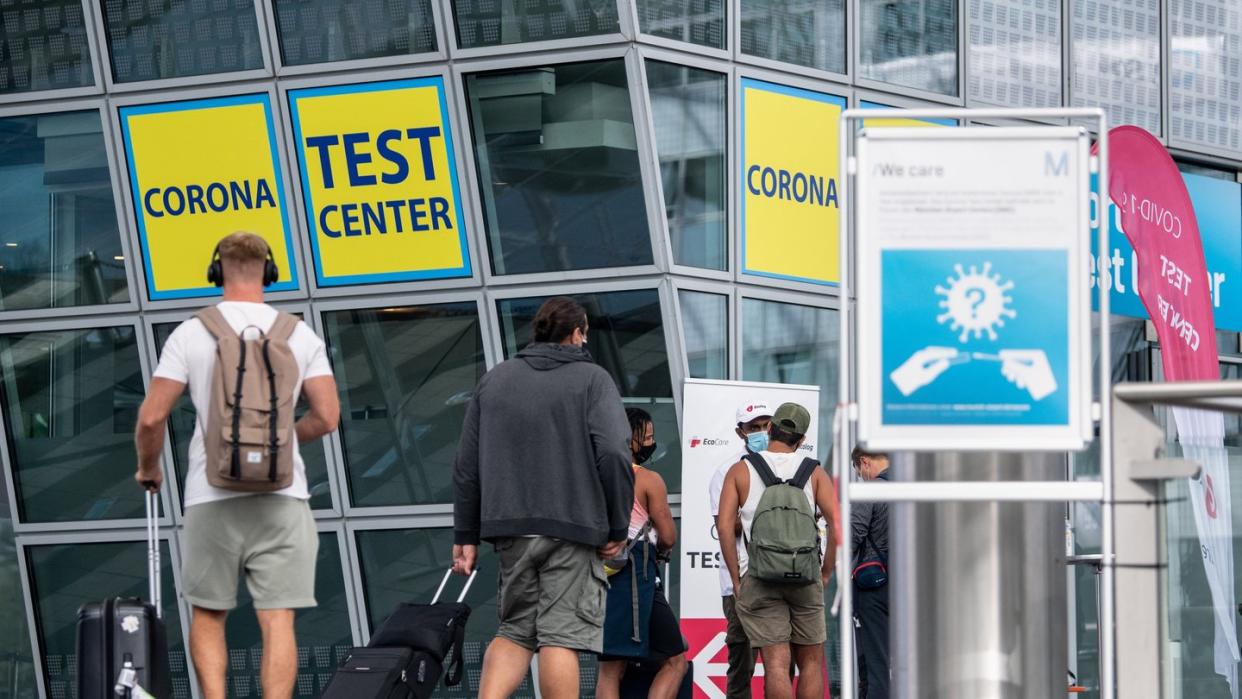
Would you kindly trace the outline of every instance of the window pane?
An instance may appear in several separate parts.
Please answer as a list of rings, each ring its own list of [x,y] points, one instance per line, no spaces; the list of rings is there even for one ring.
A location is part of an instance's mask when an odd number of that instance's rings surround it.
[[[1171,0],[1169,4],[1171,40],[1171,124],[1173,137],[1198,145],[1242,151],[1242,22],[1242,9],[1235,0]]]
[[[859,73],[861,77],[946,95],[958,95],[957,54],[957,0],[861,0],[861,8]]]
[[[0,240],[0,311],[127,302],[129,298],[116,211],[99,111],[85,111],[0,119],[0,211],[4,211],[5,225]]]
[[[339,545],[337,535],[328,531],[320,534],[315,574],[315,596],[318,607],[296,611],[295,625],[299,662],[299,669],[293,697],[319,697],[339,662],[353,645],[352,633]],[[227,685],[229,698],[262,697],[260,678],[262,651],[261,633],[247,587],[244,583],[239,585],[238,607],[230,613],[226,631],[229,660]]]
[[[477,305],[473,302],[448,304],[324,312],[325,339],[330,349],[341,400],[341,439],[351,499],[354,506],[386,506],[452,502],[452,469],[465,412],[475,386],[486,369]]]
[[[722,74],[654,61],[646,61],[646,69],[664,194],[666,218],[675,262],[682,265],[726,271],[728,266],[726,176],[727,110],[727,78]]]
[[[183,506],[188,460],[188,449],[196,424],[197,414],[187,389],[179,398],[169,418],[169,430],[174,469],[181,487],[181,501]],[[310,499],[310,506],[314,509],[332,509],[332,504],[325,446],[327,437],[310,443],[299,445],[299,451],[305,466]],[[158,359],[168,338],[180,323],[159,323],[153,326]],[[305,400],[301,398],[296,407],[295,417],[300,418],[309,410]]]
[[[528,0],[524,2],[512,2],[504,0],[456,0],[452,3],[459,47],[464,49],[527,42],[546,41],[620,32],[616,0]]]
[[[0,13],[0,51],[7,59],[0,63],[0,95],[34,91],[88,86],[93,84],[90,49],[80,0],[17,0],[3,3]]]
[[[682,327],[690,377],[706,379],[728,379],[728,336],[729,330],[727,297],[723,295],[682,290],[679,294],[679,301],[682,314]]]
[[[621,59],[467,76],[466,81],[493,273],[512,274],[652,264],[652,254],[625,65]]]
[[[444,575],[451,565],[452,530],[447,528],[432,529],[370,530],[355,532],[367,617],[373,633],[399,604],[406,602],[430,603]],[[466,599],[473,611],[466,629],[464,650],[465,670],[463,682],[455,688],[447,688],[441,683],[435,691],[435,697],[478,697],[483,653],[498,628],[497,596],[498,560],[490,545],[480,546],[476,568],[479,574]],[[533,685],[529,674],[513,697],[520,699],[534,699]],[[445,598],[456,599],[463,583],[463,578],[454,577],[445,588]]]
[[[0,675],[7,690],[6,696],[22,699],[35,699],[38,695],[27,617],[23,599],[14,530],[15,516],[10,510],[5,481],[0,478],[0,616],[5,622],[0,628]]]
[[[253,0],[216,0],[212,2],[150,2],[146,0],[108,0],[101,3],[115,82],[129,82],[251,70],[264,68]]]
[[[122,326],[109,328],[21,333],[0,336],[0,390],[21,522],[41,522],[141,518],[145,512],[144,493],[132,482],[136,459],[133,438],[138,408],[145,395],[134,328]]]
[[[726,49],[725,9],[723,0],[638,0],[638,11],[641,31],[655,36],[688,42],[716,49]]]
[[[831,426],[837,400],[838,342],[838,318],[835,310],[754,299],[743,299],[742,368],[743,380],[814,385],[820,386],[819,427],[817,438],[818,457],[822,461],[827,457],[831,443]]]
[[[1061,105],[1062,80],[1061,75],[1061,0],[970,0],[968,94],[968,99],[1010,107],[1056,107]]]
[[[144,540],[120,542],[40,545],[26,548],[26,563],[31,584],[31,593],[49,697],[77,697],[76,623],[77,611],[81,605],[114,597],[137,597],[149,601],[149,584],[147,576],[147,546]],[[161,547],[161,585],[162,611],[166,627],[174,699],[191,699],[190,684],[168,541],[163,541]],[[137,491],[131,480],[129,485]]]
[[[433,52],[437,50],[434,17],[430,0],[276,0],[274,6],[283,65],[300,65]]]
[[[572,296],[586,308],[590,330],[587,348],[599,365],[609,372],[617,386],[626,406],[641,407],[652,415],[659,448],[644,466],[660,472],[671,492],[680,492],[680,442],[658,292],[651,289],[619,292],[578,294]],[[519,299],[506,299],[498,302],[505,353],[508,358],[531,342],[533,317],[547,296]]]
[[[1108,113],[1110,125],[1131,124],[1140,126],[1156,134],[1160,134],[1160,0],[1132,0],[1123,7],[1114,0],[1080,0],[1072,3],[1071,30],[1071,106],[1103,107]]]
[[[744,54],[837,73],[845,73],[845,17],[842,0],[741,0],[741,50]]]

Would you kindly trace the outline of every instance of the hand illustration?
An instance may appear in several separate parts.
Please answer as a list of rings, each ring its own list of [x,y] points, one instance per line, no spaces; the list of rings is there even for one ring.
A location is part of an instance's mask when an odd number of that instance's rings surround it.
[[[909,395],[938,378],[953,362],[959,354],[957,348],[930,346],[916,352],[904,363],[890,374],[890,378],[904,397]]]
[[[1057,385],[1045,352],[1039,350],[1001,350],[999,354],[1002,375],[1019,388],[1026,390],[1035,401],[1041,400],[1056,391]]]

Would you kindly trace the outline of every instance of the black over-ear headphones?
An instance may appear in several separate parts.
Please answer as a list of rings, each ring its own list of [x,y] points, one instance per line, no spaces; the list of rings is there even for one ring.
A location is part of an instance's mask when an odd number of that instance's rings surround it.
[[[207,270],[207,281],[217,287],[223,287],[224,278],[218,243],[213,251],[211,261]],[[266,253],[262,283],[265,287],[274,284],[279,278],[279,269],[275,262],[273,253],[269,244]]]

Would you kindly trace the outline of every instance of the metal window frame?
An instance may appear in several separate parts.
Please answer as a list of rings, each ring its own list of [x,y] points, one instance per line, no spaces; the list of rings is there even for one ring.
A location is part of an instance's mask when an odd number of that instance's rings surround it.
[[[170,488],[169,495],[175,525],[183,524],[185,515],[182,497],[185,485],[178,474],[175,465],[176,456],[173,452],[170,424],[166,420],[162,462],[166,486]],[[146,336],[144,343],[151,359],[152,373],[159,362],[155,326],[173,323],[180,324],[193,316],[195,309],[172,309],[142,314],[140,318]],[[333,456],[325,438],[323,447],[326,459],[332,506],[327,509],[312,509],[312,514],[317,520],[341,517],[341,511],[337,494],[336,473],[332,461]],[[321,332],[312,324],[314,320],[309,301],[271,304],[281,311],[302,315],[303,320],[322,338]]]
[[[970,97],[969,78],[974,72],[972,65],[976,62],[971,59],[971,49],[973,45],[969,41],[971,24],[970,19],[970,12],[972,4],[985,2],[983,0],[964,0],[962,19],[963,23],[963,58],[965,69],[961,74],[960,89],[966,107],[1010,107],[1014,106]],[[1058,99],[1055,105],[1037,105],[1050,108],[1065,106],[1068,96],[1068,87],[1066,79],[1066,68],[1068,64],[1065,55],[1067,46],[1066,31],[1068,29],[1066,0],[1059,0],[1057,4],[1060,19],[1056,24],[1058,48],[1057,53],[1060,58],[1057,68],[1058,72]],[[1022,8],[1018,0],[1008,0],[1010,11]]]
[[[67,546],[109,543],[123,543],[146,544],[145,531],[132,528],[128,530],[90,531],[70,533],[52,533],[16,536],[15,549],[21,584],[21,593],[27,619],[34,669],[40,697],[51,696],[47,686],[46,670],[39,621],[34,608],[32,576],[26,549],[43,546]],[[174,603],[178,611],[183,645],[186,656],[187,674],[193,699],[200,699],[200,692],[195,669],[190,657],[189,629],[191,616],[189,607],[182,596],[178,594]],[[167,542],[174,589],[183,590],[181,579],[181,559],[178,533],[161,522],[160,541]]]
[[[1162,41],[1160,62],[1161,68],[1163,118],[1167,124],[1165,136],[1162,140],[1170,149],[1175,148],[1183,151],[1216,157],[1226,157],[1235,160],[1242,160],[1242,148],[1234,149],[1203,144],[1173,136],[1173,121],[1175,115],[1173,107],[1173,67],[1172,63],[1173,51],[1173,4],[1179,0],[1161,0],[1161,33]],[[1219,123],[1218,126],[1230,128],[1235,131],[1242,131],[1242,123]],[[1238,38],[1242,41],[1242,32]]]
[[[661,49],[675,50],[702,57],[712,58],[727,62],[731,61],[732,55],[730,36],[730,27],[734,19],[730,11],[733,0],[720,0],[722,20],[724,24],[724,48],[717,48],[692,42],[687,39],[674,39],[655,35],[644,31],[638,5],[642,0],[623,0],[630,9],[632,26],[635,30],[636,41],[642,44]]]
[[[452,533],[453,527],[453,517],[451,512],[414,514],[403,516],[349,520],[344,523],[345,542],[351,564],[350,581],[353,586],[357,607],[356,619],[360,642],[368,641],[373,631],[370,627],[368,609],[370,603],[366,593],[362,571],[362,560],[356,536],[361,532],[424,529],[445,529]]]
[[[734,342],[736,323],[734,313],[737,302],[736,290],[731,282],[710,282],[705,280],[674,277],[670,279],[672,287],[673,306],[679,324],[677,341],[679,357],[676,359],[681,363],[683,376],[690,378],[688,363],[688,350],[685,340],[685,325],[686,317],[681,304],[682,292],[718,296],[725,300],[726,322],[728,326],[725,333],[726,373],[724,380],[734,380],[739,374],[740,364]]]
[[[844,100],[845,108],[849,107],[854,91],[846,86],[830,84],[805,77],[742,65],[737,65],[733,71],[730,107],[732,129],[730,135],[730,174],[729,183],[731,239],[735,248],[732,263],[732,279],[735,283],[780,289],[802,291],[819,295],[835,296],[839,294],[840,284],[827,282],[821,284],[791,279],[778,279],[751,273],[745,271],[745,251],[742,242],[743,218],[741,202],[742,181],[739,174],[744,164],[742,160],[744,134],[742,126],[742,108],[743,92],[741,83],[743,79],[753,79],[829,95]],[[840,227],[843,236],[846,221],[842,216]]]
[[[0,453],[0,467],[3,467],[14,531],[15,535],[62,532],[84,530],[94,531],[137,528],[143,525],[144,518],[59,521],[53,522],[27,522],[20,517],[19,496],[16,490],[16,456],[10,453],[6,422],[0,419],[0,438],[4,439]],[[146,345],[140,320],[137,316],[87,316],[61,319],[5,323],[2,335],[33,333],[75,332],[118,327],[131,327],[135,334],[135,343],[144,389],[148,386],[153,368],[145,351]],[[171,526],[173,522],[167,489],[161,493],[160,501],[162,510],[161,526]]]
[[[488,341],[489,333],[488,319],[483,313],[485,302],[482,288],[462,291],[435,291],[413,294],[388,295],[366,298],[333,299],[312,302],[310,306],[320,336],[325,337],[324,329],[326,325],[324,314],[350,310],[410,306],[426,306],[453,303],[474,303],[477,309],[486,368],[494,365],[493,345]],[[324,439],[329,440],[329,468],[335,470],[334,499],[339,508],[340,516],[348,520],[356,518],[373,518],[451,513],[452,503],[438,502],[417,504],[372,506],[354,504],[350,487],[349,474],[344,452],[343,438],[339,429]]]
[[[875,90],[890,94],[909,97],[948,106],[965,106],[966,63],[965,56],[967,50],[966,13],[965,0],[954,0],[957,13],[956,31],[957,43],[955,48],[957,69],[956,81],[957,89],[955,94],[947,95],[920,88],[890,83],[881,80],[863,77],[862,72],[861,40],[862,32],[861,22],[862,4],[873,0],[852,0],[857,9],[850,23],[857,38],[853,45],[854,66],[856,70],[854,84],[858,88]]]
[[[270,79],[274,76],[272,54],[265,28],[263,0],[253,0],[256,35],[260,43],[260,53],[263,59],[263,68],[146,80],[118,82],[115,78],[111,61],[112,51],[103,10],[94,13],[95,29],[99,38],[99,54],[106,63],[106,69],[101,69],[105,91],[116,96],[125,93],[153,92],[161,95],[164,91],[194,86],[258,79]]]
[[[329,72],[394,68],[405,66],[416,67],[422,64],[448,61],[447,39],[443,6],[439,0],[426,0],[431,10],[436,49],[430,52],[401,54],[374,58],[364,58],[301,64],[285,64],[282,56],[280,29],[278,24],[276,7],[273,3],[266,15],[263,29],[268,34],[268,44],[271,48],[271,61],[275,68],[275,77],[279,78],[318,75]],[[338,0],[343,5],[348,4],[348,0]]]
[[[280,80],[276,86],[281,104],[279,138],[287,158],[289,172],[296,176],[296,187],[290,182],[286,184],[294,190],[290,200],[294,209],[294,226],[297,231],[304,264],[303,269],[308,297],[318,299],[359,296],[383,292],[401,294],[427,291],[475,288],[482,284],[481,266],[484,259],[479,250],[479,225],[476,221],[478,196],[463,166],[464,142],[461,130],[450,123],[456,158],[454,166],[463,217],[467,229],[465,259],[471,265],[471,275],[460,277],[365,284],[320,285],[318,278],[300,166],[301,150],[295,139],[289,96],[290,91],[309,88],[353,85],[416,78],[440,78],[444,82],[446,107],[451,119],[460,99],[448,66],[415,65],[399,70],[355,72],[330,76],[302,77]]]
[[[92,111],[98,115],[100,120],[100,132],[105,152],[121,250],[124,257],[128,301],[121,303],[0,311],[0,322],[46,319],[51,314],[61,313],[77,315],[106,315],[138,312],[140,304],[136,285],[138,281],[135,267],[132,262],[135,249],[129,236],[123,199],[127,198],[119,185],[124,181],[116,165],[117,143],[115,139],[106,99],[98,97],[47,103],[30,102],[0,106],[0,119]]]
[[[730,54],[735,68],[752,68],[782,73],[820,81],[848,86],[857,79],[854,69],[853,55],[856,43],[853,39],[852,25],[858,13],[856,9],[858,0],[842,0],[845,45],[842,49],[844,72],[838,72],[790,63],[743,52],[741,27],[743,19],[742,3],[748,0],[726,0],[732,13],[729,23],[733,31]],[[823,87],[818,87],[816,91],[825,91]]]
[[[487,264],[480,265],[484,287],[492,287],[546,283],[569,282],[586,279],[613,279],[619,277],[637,277],[666,271],[661,267],[662,247],[655,238],[664,201],[659,202],[660,210],[651,211],[653,178],[658,178],[658,164],[653,162],[654,145],[642,126],[645,120],[642,115],[648,111],[642,102],[646,94],[639,94],[637,51],[635,46],[624,45],[542,54],[517,56],[511,59],[492,59],[452,64],[453,79],[461,86],[461,105],[459,116],[467,128],[460,129],[464,153],[469,153],[469,162],[463,163],[470,179],[477,187],[476,209],[483,220],[477,232],[481,238],[480,258],[487,249]],[[484,211],[487,206],[473,123],[469,116],[469,91],[464,82],[474,75],[497,71],[506,71],[619,59],[625,66],[635,134],[638,145],[637,156],[645,203],[648,239],[652,255],[652,263],[625,267],[605,267],[547,272],[495,274],[492,269],[491,235]]]
[[[83,16],[83,28],[86,35],[93,79],[92,85],[46,90],[32,90],[21,92],[0,94],[0,107],[20,104],[25,102],[58,100],[101,95],[105,89],[99,58],[101,51],[99,44],[102,37],[96,33],[96,25],[92,17],[95,12],[94,3],[89,0],[80,0]]]
[[[734,271],[730,268],[735,256],[736,240],[730,229],[732,220],[731,203],[728,193],[732,187],[733,169],[731,165],[731,134],[735,127],[731,110],[735,83],[729,64],[674,52],[664,49],[639,46],[637,51],[641,66],[637,74],[644,100],[642,115],[649,134],[654,161],[653,194],[658,201],[656,209],[658,224],[652,231],[660,238],[654,242],[663,252],[669,273],[726,281],[732,280]],[[651,102],[647,71],[649,61],[716,74],[722,80],[725,92],[724,114],[725,130],[723,139],[726,194],[724,198],[725,250],[725,270],[696,267],[678,263],[673,250],[661,169],[660,151]]]
[[[130,190],[130,167],[124,146],[120,108],[132,106],[165,104],[191,100],[266,94],[270,102],[273,131],[285,123],[276,83],[270,79],[259,82],[234,85],[219,85],[196,89],[166,91],[155,94],[118,96],[109,100],[108,112],[116,145],[115,165],[124,194],[122,198],[126,227],[130,240],[130,249],[140,255],[143,248],[139,234],[137,205]],[[289,158],[284,137],[277,133],[273,148],[277,155],[274,172],[282,178],[286,220],[290,234],[289,254],[298,266],[297,289],[266,294],[266,300],[270,303],[307,300],[310,295],[306,264],[307,260],[303,254],[307,236],[299,229],[295,211],[291,211],[297,202],[291,189]],[[199,307],[219,300],[219,295],[172,299],[152,300],[145,273],[145,261],[141,271],[135,263],[135,275],[140,281],[140,304],[143,311]]]
[[[530,42],[518,42],[466,48],[460,47],[457,31],[457,22],[452,0],[433,0],[441,3],[446,36],[446,46],[452,61],[475,58],[489,58],[519,54],[537,54],[565,49],[585,48],[633,41],[636,35],[631,16],[623,4],[631,0],[614,0],[618,18],[618,31],[605,33]]]
[[[1063,68],[1065,85],[1064,104],[1066,109],[1107,108],[1086,100],[1081,105],[1075,102],[1076,94],[1073,88],[1075,62],[1074,43],[1074,8],[1082,5],[1085,0],[1065,0],[1064,19],[1065,35],[1064,39]],[[1158,59],[1160,75],[1157,87],[1160,93],[1158,109],[1160,122],[1158,130],[1151,133],[1163,144],[1167,144],[1167,135],[1169,123],[1167,53],[1168,43],[1167,18],[1167,0],[1155,0],[1159,3],[1160,19],[1159,35],[1156,39],[1160,45]],[[1128,123],[1120,119],[1110,119],[1110,124],[1121,125]],[[1096,133],[1096,125],[1088,125],[1089,133]]]

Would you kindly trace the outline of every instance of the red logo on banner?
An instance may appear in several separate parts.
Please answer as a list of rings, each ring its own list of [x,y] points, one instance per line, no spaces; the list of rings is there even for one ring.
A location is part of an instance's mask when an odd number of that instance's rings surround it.
[[[722,699],[726,696],[728,663],[728,651],[726,643],[726,621],[722,618],[681,619],[681,628],[689,647],[685,656],[693,662],[695,699]],[[751,697],[764,697],[764,670],[761,657],[756,665],[755,674],[751,682]],[[824,699],[830,699],[828,680],[825,665],[824,686]]]

